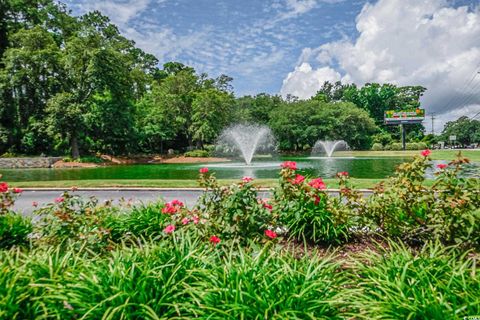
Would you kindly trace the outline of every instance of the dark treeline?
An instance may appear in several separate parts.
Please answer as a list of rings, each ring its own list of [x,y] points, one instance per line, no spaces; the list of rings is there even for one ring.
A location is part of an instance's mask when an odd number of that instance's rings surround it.
[[[399,87],[389,84],[368,84],[361,86],[326,83],[316,95],[308,100],[264,94],[235,98],[231,83],[233,79],[225,75],[212,78],[178,62],[168,62],[159,69],[159,61],[153,56],[136,47],[133,41],[124,38],[108,18],[96,11],[74,18],[64,5],[48,0],[0,0],[0,154],[7,152],[15,154],[71,154],[74,158],[82,154],[108,153],[113,154],[161,153],[170,148],[183,151],[189,148],[201,148],[214,142],[221,130],[233,122],[254,122],[268,124],[275,134],[282,150],[302,150],[310,148],[318,138],[345,139],[354,149],[367,149],[374,142],[398,139],[398,128],[386,128],[382,123],[384,110],[392,109],[417,108],[425,87]],[[409,139],[422,139],[422,127],[410,128]]]

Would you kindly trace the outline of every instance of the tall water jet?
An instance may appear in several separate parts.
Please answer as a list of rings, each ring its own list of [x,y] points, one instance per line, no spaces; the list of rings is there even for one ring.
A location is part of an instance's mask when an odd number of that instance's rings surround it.
[[[261,149],[263,151],[274,148],[274,139],[271,130],[266,125],[248,124],[236,124],[225,129],[221,134],[216,145],[228,153],[234,151],[239,152],[247,165],[250,165],[253,157],[256,151]]]
[[[343,140],[318,140],[315,144],[312,150],[312,155],[315,154],[319,153],[323,150],[329,158],[330,157],[331,157],[334,151],[340,149],[344,150],[344,149],[348,148],[348,144]]]

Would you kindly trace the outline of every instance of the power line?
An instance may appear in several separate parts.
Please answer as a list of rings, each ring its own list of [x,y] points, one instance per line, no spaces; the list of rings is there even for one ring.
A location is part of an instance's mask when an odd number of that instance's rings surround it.
[[[443,107],[438,110],[437,109],[437,113],[441,113],[440,114],[453,104],[454,101],[457,100],[455,104],[456,106],[460,105],[458,99],[462,100],[466,97],[460,98],[454,94],[448,101],[449,102],[445,103]],[[475,68],[475,69],[474,73],[472,77],[464,83],[462,90],[460,90],[460,92],[464,92],[471,84],[475,78],[479,73],[477,70],[480,68],[480,62]]]

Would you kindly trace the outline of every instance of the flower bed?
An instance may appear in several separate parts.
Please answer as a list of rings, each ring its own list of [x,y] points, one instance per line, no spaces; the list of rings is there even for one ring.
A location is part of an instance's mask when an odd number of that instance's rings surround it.
[[[478,180],[461,178],[460,172],[467,159],[459,157],[447,165],[438,166],[435,181],[431,187],[423,186],[425,170],[430,166],[429,151],[425,150],[414,161],[400,165],[395,176],[376,187],[373,195],[365,199],[352,185],[347,171],[336,174],[341,188],[338,196],[327,195],[322,178],[300,176],[294,161],[282,164],[279,183],[271,199],[259,199],[252,177],[245,177],[232,186],[220,186],[208,168],[199,169],[199,184],[207,190],[194,208],[187,208],[180,200],[134,207],[99,204],[95,198],[83,199],[67,191],[48,206],[35,210],[38,220],[35,224],[9,210],[22,190],[9,188],[4,182],[0,186],[0,318],[11,319],[49,318],[64,319],[109,319],[206,318],[213,319],[398,318],[428,318],[443,319],[480,314],[480,273],[476,269],[477,250],[480,245],[479,212],[480,200]],[[359,252],[348,250],[361,240],[368,246]]]

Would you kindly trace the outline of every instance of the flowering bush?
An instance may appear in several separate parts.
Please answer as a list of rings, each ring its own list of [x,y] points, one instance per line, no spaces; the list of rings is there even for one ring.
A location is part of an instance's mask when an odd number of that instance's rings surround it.
[[[0,215],[6,214],[11,212],[11,207],[13,206],[18,195],[22,193],[22,190],[18,188],[10,188],[6,182],[0,182]],[[0,177],[1,179],[1,174]]]
[[[390,236],[400,237],[409,241],[422,242],[428,239],[435,238],[447,243],[462,243],[466,242],[476,245],[480,245],[479,211],[480,200],[478,191],[480,187],[477,179],[461,178],[462,165],[469,160],[460,156],[448,165],[439,165],[435,180],[431,187],[425,186],[425,171],[432,166],[429,160],[430,150],[426,149],[411,162],[402,164],[398,167],[395,176],[376,186],[373,196],[369,197],[359,214],[365,218],[361,224],[368,225],[368,221],[375,223],[371,226]]]
[[[200,173],[200,185],[206,188],[206,192],[201,196],[197,205],[196,210],[205,218],[205,222],[209,233],[217,235],[223,240],[230,240],[238,242],[254,241],[266,238],[264,231],[275,226],[275,217],[272,213],[272,205],[266,200],[259,200],[256,188],[250,183],[253,179],[250,177],[244,177],[240,183],[225,187],[219,186],[214,175],[207,173]]]
[[[286,226],[289,236],[298,240],[305,240],[312,243],[324,243],[331,244],[340,243],[348,239],[349,235],[348,228],[348,211],[338,199],[330,197],[323,190],[327,187],[321,178],[316,178],[306,183],[306,178],[296,173],[297,165],[293,162],[286,162],[281,165],[282,169],[280,173],[280,186],[275,192],[275,201],[277,206],[276,210],[280,216],[280,221]]]
[[[94,251],[109,250],[113,249],[111,230],[108,226],[108,221],[118,209],[112,207],[110,203],[103,205],[98,205],[98,200],[93,197],[86,200],[79,196],[64,192],[62,196],[55,199],[54,203],[48,205],[33,212],[40,216],[40,220],[34,227],[40,243],[57,244],[79,249],[85,245]]]

